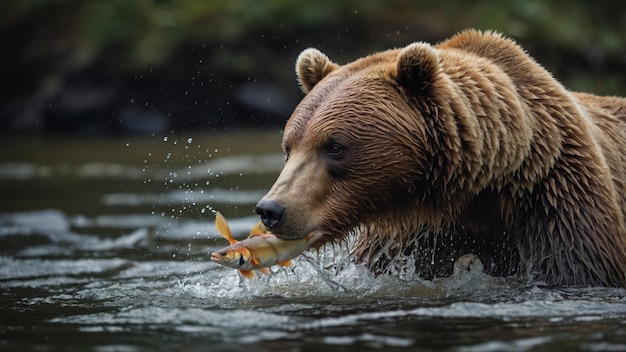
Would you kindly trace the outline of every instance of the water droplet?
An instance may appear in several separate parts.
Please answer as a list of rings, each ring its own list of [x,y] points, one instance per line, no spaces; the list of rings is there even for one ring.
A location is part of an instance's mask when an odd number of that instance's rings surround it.
[[[168,137],[166,136],[164,136],[163,139],[164,142],[167,142],[168,141]]]
[[[187,139],[187,143],[191,144],[193,140],[191,137]]]

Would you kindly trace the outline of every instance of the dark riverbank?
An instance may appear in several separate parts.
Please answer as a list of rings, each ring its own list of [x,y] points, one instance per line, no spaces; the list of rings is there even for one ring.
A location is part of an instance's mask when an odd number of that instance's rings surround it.
[[[313,46],[325,51],[336,62],[343,63],[375,51],[402,46],[414,41],[436,42],[468,27],[498,30],[516,39],[569,88],[603,94],[626,95],[626,59],[623,49],[626,38],[626,13],[619,3],[593,3],[582,1],[523,2],[515,1],[475,1],[461,5],[435,2],[377,1],[326,1],[304,4],[276,0],[260,2],[243,0],[223,2],[193,0],[184,2],[58,1],[9,0],[0,4],[0,49],[4,53],[0,59],[0,133],[46,133],[81,135],[142,134],[248,127],[259,128],[280,128],[301,97],[292,67],[300,50]]]

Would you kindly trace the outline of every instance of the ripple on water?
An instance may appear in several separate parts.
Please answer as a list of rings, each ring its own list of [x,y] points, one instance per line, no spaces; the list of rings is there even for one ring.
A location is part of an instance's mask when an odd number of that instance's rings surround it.
[[[318,253],[310,252],[297,258],[292,268],[273,267],[271,275],[259,274],[255,280],[242,279],[237,271],[219,266],[209,261],[207,243],[187,259],[172,255],[178,247],[186,248],[193,237],[218,238],[213,222],[137,216],[130,214],[70,218],[60,211],[43,211],[2,215],[0,240],[16,245],[14,254],[0,256],[0,285],[9,294],[28,292],[25,297],[12,297],[14,306],[4,308],[34,311],[38,306],[55,307],[60,313],[46,317],[45,324],[67,325],[86,334],[104,334],[149,332],[155,336],[165,331],[198,337],[219,343],[258,344],[270,341],[294,341],[329,346],[366,346],[370,348],[404,348],[419,345],[428,333],[446,339],[444,326],[450,325],[462,330],[464,326],[476,327],[477,322],[487,322],[483,329],[506,326],[518,331],[537,322],[543,328],[554,326],[555,333],[538,332],[533,336],[481,337],[468,340],[460,351],[530,350],[562,341],[564,335],[558,333],[561,326],[591,327],[590,331],[615,326],[614,332],[626,323],[626,291],[618,289],[551,289],[529,286],[518,280],[489,277],[481,272],[462,272],[452,277],[430,281],[417,279],[404,280],[390,275],[375,275],[350,260],[347,247],[326,248]],[[230,223],[236,233],[245,233],[257,221],[257,217],[231,218]],[[589,350],[621,347],[619,337],[603,345],[601,339],[584,335]],[[75,233],[95,228],[116,228],[119,232],[116,236]],[[173,250],[160,255],[157,246],[167,240]],[[42,220],[50,221],[51,227],[47,229],[39,225]]]
[[[0,279],[7,280],[4,285],[15,281],[7,281],[12,280],[30,278],[48,278],[54,276],[74,276],[84,274],[95,274],[122,268],[128,265],[128,261],[123,259],[90,259],[68,260],[23,259],[16,259],[4,256],[0,256]]]

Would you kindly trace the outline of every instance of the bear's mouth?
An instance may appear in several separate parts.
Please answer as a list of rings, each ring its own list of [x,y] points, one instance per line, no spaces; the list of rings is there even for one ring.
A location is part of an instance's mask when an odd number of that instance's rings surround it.
[[[300,240],[308,237],[312,235],[320,238],[314,242],[310,247],[317,249],[321,247],[325,244],[334,240],[336,236],[330,231],[321,227],[317,227],[309,230],[301,230],[296,232],[290,233],[285,233],[281,231],[276,231],[278,232],[270,231],[279,238],[285,240]]]
[[[326,236],[327,232],[318,227],[314,227],[316,228],[300,230],[284,231],[279,229],[271,230],[271,232],[279,238],[285,240],[299,240],[305,238],[311,234],[320,234]]]

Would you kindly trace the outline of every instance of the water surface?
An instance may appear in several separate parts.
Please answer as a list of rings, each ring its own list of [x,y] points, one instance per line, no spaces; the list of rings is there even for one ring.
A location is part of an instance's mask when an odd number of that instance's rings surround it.
[[[175,135],[108,140],[80,139],[6,139],[0,149],[0,350],[65,350],[128,351],[162,350],[253,351],[325,351],[401,350],[424,351],[626,351],[626,291],[618,289],[555,289],[526,284],[515,279],[490,278],[479,272],[466,272],[451,278],[405,281],[386,275],[375,277],[349,260],[347,245],[304,254],[289,268],[273,268],[272,275],[260,275],[253,281],[242,279],[237,272],[209,262],[208,253],[227,244],[214,229],[214,210],[222,211],[237,237],[243,238],[258,219],[252,212],[254,205],[272,183],[282,166],[278,131],[185,136]]]

